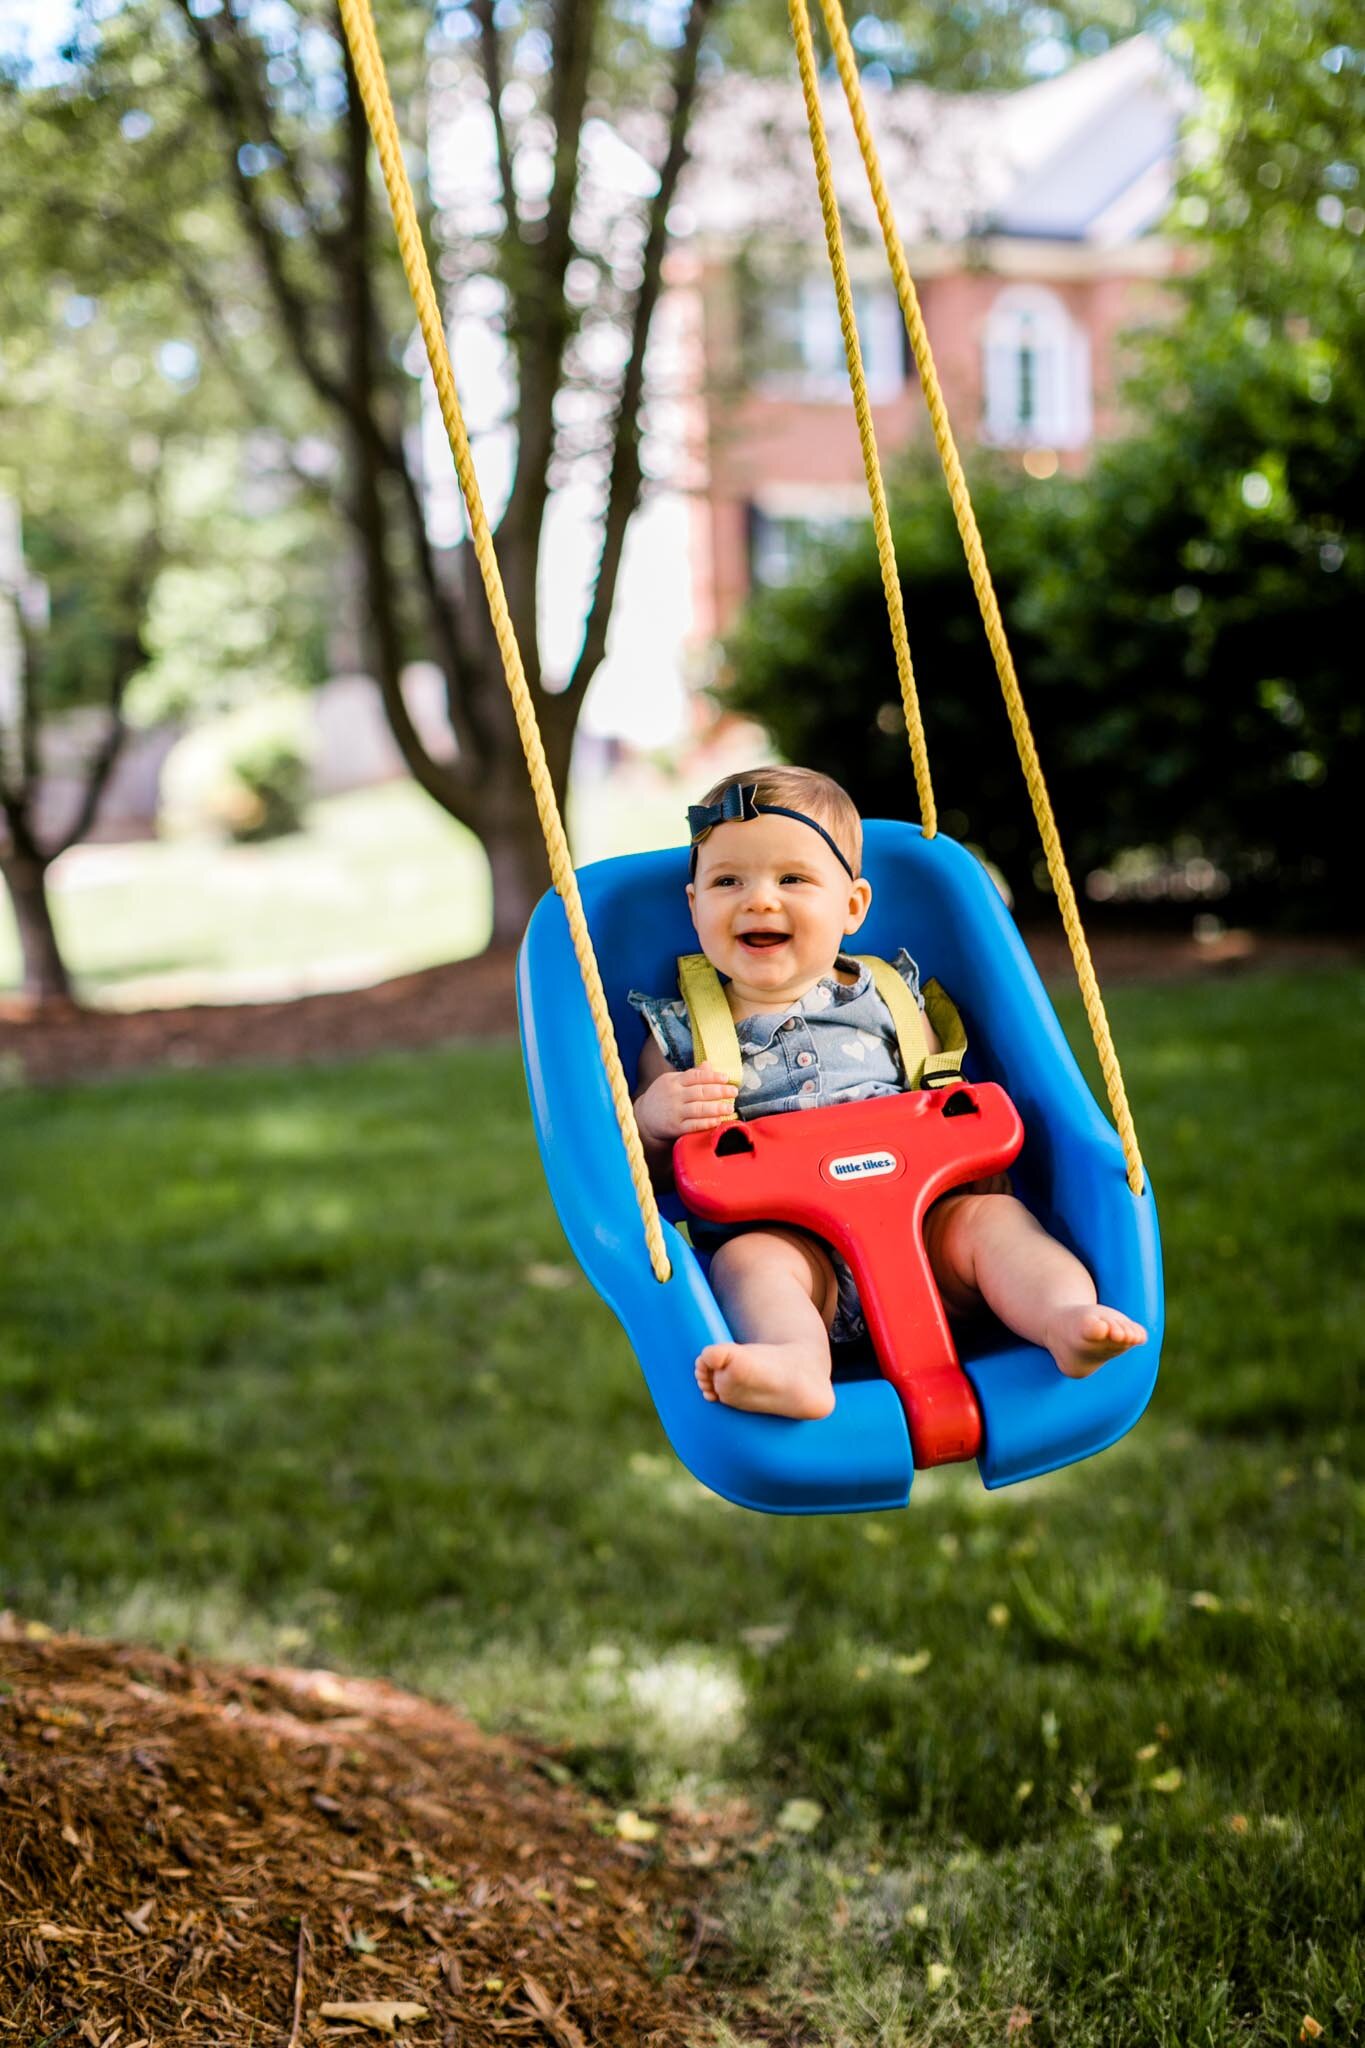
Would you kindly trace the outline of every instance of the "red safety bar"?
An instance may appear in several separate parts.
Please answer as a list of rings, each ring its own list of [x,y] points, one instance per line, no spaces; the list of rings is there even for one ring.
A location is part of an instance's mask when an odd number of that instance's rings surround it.
[[[916,1468],[973,1458],[981,1448],[981,1416],[974,1392],[960,1364],[944,1306],[933,1278],[923,1237],[924,1218],[933,1201],[955,1187],[1005,1169],[1023,1144],[1023,1124],[1011,1100],[996,1083],[964,1083],[810,1111],[784,1113],[684,1137],[673,1148],[676,1190],[691,1213],[717,1223],[772,1221],[810,1230],[839,1251],[853,1271],[878,1362],[903,1402]]]

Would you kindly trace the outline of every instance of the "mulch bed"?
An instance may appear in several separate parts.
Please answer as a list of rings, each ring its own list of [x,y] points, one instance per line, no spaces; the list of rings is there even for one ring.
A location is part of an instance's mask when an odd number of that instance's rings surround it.
[[[395,2020],[401,2038],[453,2048],[539,2044],[674,2048],[695,2037],[709,2002],[694,1969],[715,1928],[705,1906],[712,1873],[736,1854],[753,1821],[740,1808],[719,1816],[615,1817],[590,1805],[546,1751],[485,1736],[450,1711],[379,1681],[284,1669],[236,1669],[68,1637],[0,1617],[0,2040],[153,2048],[164,2042],[283,2048],[381,2037],[387,2004],[420,2009]],[[369,2004],[378,2012],[325,2015],[324,2007]]]
[[[287,1063],[302,1059],[355,1057],[383,1050],[424,1047],[455,1037],[502,1036],[516,1031],[515,952],[503,949],[363,988],[276,1001],[120,1012],[48,1005],[37,1011],[18,997],[0,997],[0,1069],[8,1061],[28,1083],[42,1085],[161,1067],[194,1067],[233,1063]]]
[[[59,1006],[35,1010],[18,997],[0,997],[0,1085],[18,1080],[42,1086],[166,1066],[190,1067],[353,1057],[382,1050],[421,1047],[460,1037],[504,1036],[516,1031],[515,954],[503,949],[360,989],[269,1002],[118,1012]],[[1361,961],[1361,941],[1258,936],[1230,931],[1209,944],[1174,935],[1099,933],[1091,938],[1096,964],[1103,983],[1233,974],[1251,968],[1299,968]],[[1059,928],[1027,934],[1031,952],[1045,978],[1062,983],[1071,975],[1070,956]]]

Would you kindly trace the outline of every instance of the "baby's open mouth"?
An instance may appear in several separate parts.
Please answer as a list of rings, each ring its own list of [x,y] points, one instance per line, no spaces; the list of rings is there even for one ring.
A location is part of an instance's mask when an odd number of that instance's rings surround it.
[[[768,950],[786,943],[789,935],[780,932],[768,931],[753,931],[740,934],[740,942],[747,947],[758,950]]]

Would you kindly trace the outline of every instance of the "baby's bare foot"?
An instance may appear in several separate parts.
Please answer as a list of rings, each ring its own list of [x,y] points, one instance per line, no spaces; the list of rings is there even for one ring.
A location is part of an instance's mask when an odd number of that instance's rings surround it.
[[[720,1343],[707,1346],[696,1359],[696,1378],[705,1398],[733,1407],[800,1419],[819,1419],[829,1414],[835,1405],[828,1354],[796,1344],[784,1345]]]
[[[1111,1358],[1146,1341],[1147,1332],[1141,1325],[1120,1313],[1102,1305],[1081,1304],[1057,1311],[1048,1325],[1047,1346],[1060,1370],[1069,1377],[1086,1377]]]

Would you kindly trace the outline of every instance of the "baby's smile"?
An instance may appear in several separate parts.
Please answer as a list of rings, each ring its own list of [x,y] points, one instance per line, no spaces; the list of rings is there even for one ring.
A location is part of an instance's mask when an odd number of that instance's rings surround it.
[[[703,954],[727,977],[726,1000],[737,1017],[782,1009],[800,1002],[822,977],[833,972],[845,935],[861,926],[871,895],[867,882],[852,880],[840,857],[802,817],[773,813],[742,820],[727,820],[712,828],[699,848],[695,875],[687,893]]]

